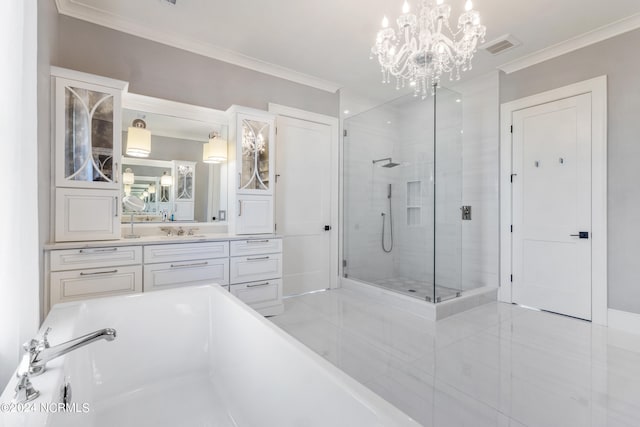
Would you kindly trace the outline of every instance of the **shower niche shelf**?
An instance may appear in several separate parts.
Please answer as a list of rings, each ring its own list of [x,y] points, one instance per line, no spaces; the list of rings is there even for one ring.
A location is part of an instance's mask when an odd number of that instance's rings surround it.
[[[421,217],[422,199],[421,194],[421,181],[408,181],[407,184],[406,198],[407,214],[407,226],[419,226],[422,224]]]

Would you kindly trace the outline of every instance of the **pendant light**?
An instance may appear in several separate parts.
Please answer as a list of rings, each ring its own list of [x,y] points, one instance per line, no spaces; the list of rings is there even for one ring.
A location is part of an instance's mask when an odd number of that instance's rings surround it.
[[[128,129],[126,154],[133,157],[149,157],[151,146],[151,132],[146,129],[146,123],[141,119],[135,119],[132,124]]]
[[[226,162],[227,158],[227,142],[223,139],[221,139],[219,134],[213,131],[209,136],[209,142],[203,145],[203,162],[206,163],[217,164]]]
[[[122,182],[126,185],[130,185],[134,184],[135,180],[135,176],[131,168],[126,168],[123,174]]]
[[[163,187],[168,187],[173,185],[173,178],[170,174],[169,176],[165,170],[160,180],[160,185]]]

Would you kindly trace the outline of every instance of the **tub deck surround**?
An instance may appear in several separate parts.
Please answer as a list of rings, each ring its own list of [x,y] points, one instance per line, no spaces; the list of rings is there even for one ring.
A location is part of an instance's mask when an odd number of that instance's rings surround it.
[[[282,241],[279,235],[241,235],[210,233],[197,234],[198,230],[192,235],[173,236],[150,234],[134,239],[122,239],[115,241],[76,242],[54,243],[45,246],[45,314],[54,304],[91,298],[156,291],[170,288],[215,283],[223,287],[265,316],[281,314],[284,308],[282,301]]]
[[[72,402],[89,404],[90,411],[85,414],[47,414],[42,412],[15,414],[0,413],[0,425],[8,427],[28,427],[35,426],[64,427],[213,425],[220,426],[406,426],[419,426],[413,420],[243,304],[234,296],[217,286],[198,286],[137,295],[113,297],[61,304],[52,309],[41,329],[52,328],[49,338],[52,345],[103,327],[116,328],[118,336],[112,343],[98,342],[70,353],[49,363],[47,371],[31,381],[42,394],[34,403],[58,403],[60,386],[66,376],[73,390]],[[12,378],[0,398],[0,402],[11,402],[17,379]]]

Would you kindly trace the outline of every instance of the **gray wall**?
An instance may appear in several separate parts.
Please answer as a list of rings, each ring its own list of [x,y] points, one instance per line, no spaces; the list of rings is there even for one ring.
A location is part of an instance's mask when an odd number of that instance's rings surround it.
[[[637,48],[640,44],[640,30],[636,30],[525,69],[508,75],[502,75],[500,83],[500,99],[502,103],[606,74],[608,78],[608,265],[609,308],[640,313],[640,268],[639,255],[640,229],[638,223],[640,208],[640,168],[638,164],[640,160],[640,57],[637,53]]]
[[[339,95],[330,93],[202,56],[65,16],[60,16],[58,21],[60,52],[54,65],[122,80],[130,82],[129,92],[224,110],[235,104],[267,110],[268,103],[272,102],[337,117],[339,112]]]
[[[38,191],[38,233],[40,246],[49,241],[52,223],[52,215],[49,208],[51,197],[51,184],[53,180],[51,175],[52,153],[50,141],[51,135],[51,113],[50,64],[57,58],[58,45],[57,41],[58,21],[58,14],[53,0],[49,1],[38,1],[38,79],[37,86],[38,108]],[[40,284],[44,283],[44,265],[43,250],[39,252],[40,271]],[[44,289],[41,285],[40,300],[41,317],[44,310]]]

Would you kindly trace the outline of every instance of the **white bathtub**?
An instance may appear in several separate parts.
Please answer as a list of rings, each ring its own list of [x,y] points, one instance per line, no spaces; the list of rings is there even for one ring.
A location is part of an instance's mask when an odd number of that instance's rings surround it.
[[[47,371],[31,380],[42,395],[33,402],[35,413],[0,413],[0,426],[83,426],[137,426],[254,426],[265,427],[304,426],[418,426],[410,418],[292,338],[218,286],[199,286],[132,296],[115,297],[56,305],[41,328],[52,327],[48,340],[53,345],[98,329],[108,327],[117,329],[117,337],[113,342],[99,341],[49,363]],[[66,376],[72,385],[72,400],[78,413],[60,412],[46,413],[40,405],[59,401],[59,389]],[[0,397],[0,403],[10,403],[16,382],[14,378]]]

